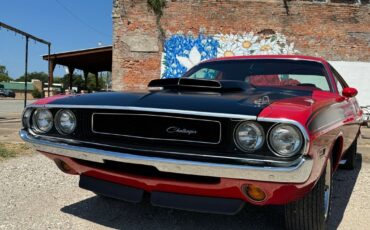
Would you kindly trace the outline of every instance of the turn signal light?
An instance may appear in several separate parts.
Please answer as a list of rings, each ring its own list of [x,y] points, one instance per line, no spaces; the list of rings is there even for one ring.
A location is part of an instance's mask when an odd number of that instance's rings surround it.
[[[265,200],[266,196],[266,194],[260,187],[253,185],[247,185],[245,188],[246,195],[252,200],[257,202],[261,202],[261,201]]]
[[[70,172],[72,170],[70,166],[63,161],[61,161],[61,165],[62,169],[66,172]]]
[[[78,173],[73,169],[66,163],[63,161],[59,159],[54,159],[54,161],[58,167],[62,172],[70,174],[75,175]]]

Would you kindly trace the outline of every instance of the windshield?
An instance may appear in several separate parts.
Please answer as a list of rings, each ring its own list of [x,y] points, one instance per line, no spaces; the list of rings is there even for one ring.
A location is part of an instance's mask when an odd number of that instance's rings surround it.
[[[291,88],[329,91],[331,90],[324,66],[320,63],[309,61],[285,60],[275,60],[277,59],[265,60],[258,59],[256,60],[251,59],[247,60],[218,61],[202,63],[187,72],[183,77],[195,79],[218,80],[231,80],[242,81],[254,87],[289,87]]]

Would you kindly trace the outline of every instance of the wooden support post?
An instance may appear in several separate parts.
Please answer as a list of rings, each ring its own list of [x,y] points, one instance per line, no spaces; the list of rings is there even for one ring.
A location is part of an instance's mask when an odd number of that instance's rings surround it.
[[[98,72],[95,72],[94,75],[95,75],[96,85],[96,89],[100,88],[99,87],[99,79]]]
[[[88,81],[88,77],[89,71],[85,70],[83,70],[85,85],[85,90],[88,90],[88,85],[87,87]]]
[[[73,81],[72,77],[73,79],[73,73],[75,69],[74,67],[68,66],[68,70],[69,74],[68,72],[69,80],[69,89],[72,93],[72,87]]]
[[[55,69],[56,65],[55,61],[54,59],[50,59],[50,54],[49,57],[49,70],[48,85],[48,98],[50,95],[50,87],[52,87],[53,81],[53,73]]]

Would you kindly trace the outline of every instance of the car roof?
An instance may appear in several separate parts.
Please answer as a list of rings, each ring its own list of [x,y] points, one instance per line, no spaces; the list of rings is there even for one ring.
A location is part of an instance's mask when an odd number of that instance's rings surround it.
[[[324,59],[319,57],[308,56],[302,55],[250,55],[248,56],[241,56],[223,57],[215,58],[207,60],[202,62],[203,63],[218,61],[222,61],[239,60],[246,60],[265,59],[277,59],[296,60],[301,60],[318,62],[322,63],[326,63],[328,62]]]

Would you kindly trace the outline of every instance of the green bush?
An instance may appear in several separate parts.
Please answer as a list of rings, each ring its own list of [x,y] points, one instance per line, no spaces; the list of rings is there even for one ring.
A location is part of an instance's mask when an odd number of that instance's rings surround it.
[[[35,98],[42,98],[42,94],[39,90],[35,89],[32,91],[32,96]]]

